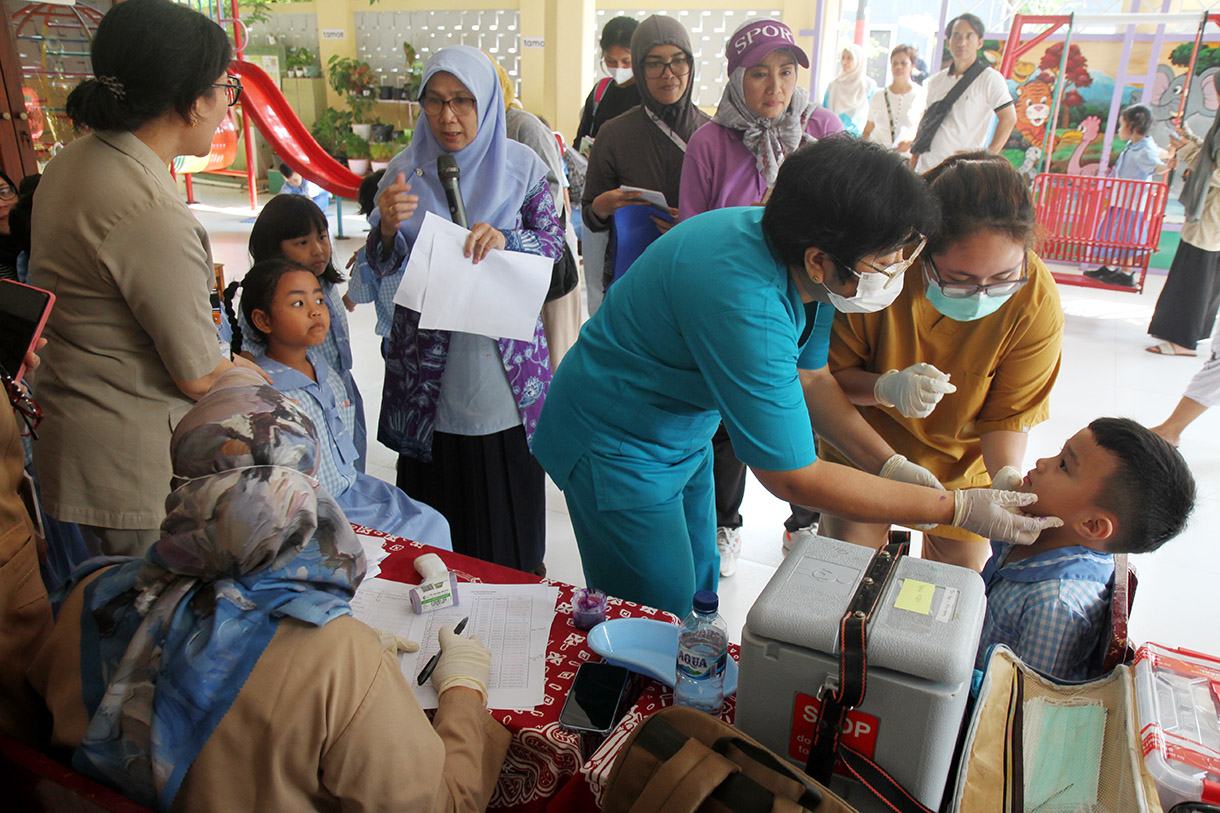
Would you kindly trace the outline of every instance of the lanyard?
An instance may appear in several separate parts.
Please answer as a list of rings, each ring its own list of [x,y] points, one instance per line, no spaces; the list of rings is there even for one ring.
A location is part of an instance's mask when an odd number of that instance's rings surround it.
[[[645,107],[645,111],[653,123],[672,141],[676,144],[684,154],[687,149],[687,142],[682,139],[672,128],[663,121],[649,108]]]
[[[891,134],[891,146],[896,145],[896,133],[894,119],[890,101],[888,88],[883,88],[884,101],[885,101]]]

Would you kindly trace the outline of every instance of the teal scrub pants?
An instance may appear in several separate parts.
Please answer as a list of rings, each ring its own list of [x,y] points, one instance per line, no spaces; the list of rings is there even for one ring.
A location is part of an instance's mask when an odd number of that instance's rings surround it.
[[[690,611],[695,590],[717,590],[719,571],[719,555],[716,543],[712,450],[709,443],[682,491],[675,498],[661,503],[616,510],[600,510],[589,456],[581,457],[571,473],[564,493],[581,556],[587,586],[599,588],[609,595],[662,609],[682,617]]]

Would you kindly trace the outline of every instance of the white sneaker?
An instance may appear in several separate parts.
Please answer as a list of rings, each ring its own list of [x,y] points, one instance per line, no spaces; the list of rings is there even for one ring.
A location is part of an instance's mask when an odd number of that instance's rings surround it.
[[[812,525],[800,528],[795,531],[789,531],[785,528],[782,538],[782,544],[783,552],[786,556],[790,551],[794,544],[809,538],[816,536],[817,525]]]
[[[740,528],[718,527],[716,537],[717,546],[720,556],[720,577],[730,577],[735,574],[737,567],[737,559],[741,550],[741,543]]]

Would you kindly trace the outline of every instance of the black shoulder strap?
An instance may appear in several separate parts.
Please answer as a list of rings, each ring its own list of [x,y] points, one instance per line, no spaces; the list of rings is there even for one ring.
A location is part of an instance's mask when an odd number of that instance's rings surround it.
[[[918,155],[928,151],[934,138],[954,104],[965,92],[974,81],[979,76],[990,66],[983,58],[979,57],[975,61],[943,98],[928,105],[920,122],[912,148],[912,153]]]

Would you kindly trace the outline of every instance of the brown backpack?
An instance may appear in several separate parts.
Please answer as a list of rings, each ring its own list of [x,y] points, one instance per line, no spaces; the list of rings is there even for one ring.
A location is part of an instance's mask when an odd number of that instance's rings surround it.
[[[602,810],[610,812],[705,813],[797,813],[810,810],[819,813],[849,813],[854,810],[834,794],[740,731],[712,716],[688,707],[669,707],[647,718],[628,736],[610,772]]]

